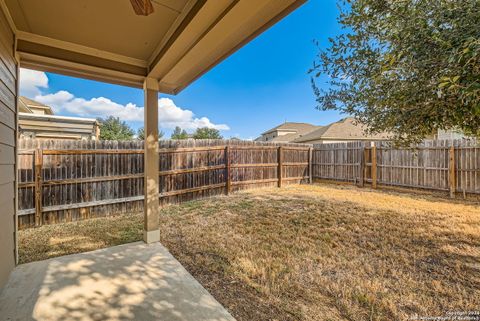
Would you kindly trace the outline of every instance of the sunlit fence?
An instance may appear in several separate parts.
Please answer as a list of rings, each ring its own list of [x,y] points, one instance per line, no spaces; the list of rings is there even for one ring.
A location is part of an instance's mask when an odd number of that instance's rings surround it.
[[[480,147],[475,140],[456,140],[454,141],[427,141],[413,148],[394,148],[387,142],[360,142],[314,145],[313,158],[313,177],[317,179],[351,182],[360,185],[370,184],[374,187],[381,186],[393,186],[443,191],[449,192],[451,196],[458,194],[480,194]]]
[[[181,202],[234,192],[241,189],[278,186],[294,183],[309,183],[315,180],[343,181],[362,186],[368,185],[374,188],[385,186],[404,187],[449,192],[450,196],[472,194],[480,194],[480,146],[474,141],[427,141],[414,148],[392,148],[388,142],[362,142],[310,145],[217,140],[194,140],[172,141],[160,141],[159,158],[159,195],[160,205]],[[112,141],[44,141],[22,138],[19,143],[19,186],[18,196],[20,228],[106,216],[126,212],[143,211],[144,178],[143,141],[120,142]]]
[[[19,143],[19,227],[23,228],[104,216],[124,212],[143,211],[144,180],[143,141],[118,142],[114,141],[42,141],[31,139],[22,139]],[[195,140],[169,141],[160,141],[159,158],[159,174],[160,204],[175,203],[222,194],[227,194],[241,189],[274,186],[281,186],[285,184],[306,182],[310,180],[309,158],[312,151],[310,145],[258,143],[254,142],[215,140]]]

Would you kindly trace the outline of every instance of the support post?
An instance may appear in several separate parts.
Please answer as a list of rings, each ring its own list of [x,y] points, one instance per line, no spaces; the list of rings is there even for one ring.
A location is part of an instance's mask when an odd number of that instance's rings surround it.
[[[158,242],[160,240],[159,221],[160,210],[159,197],[159,158],[158,125],[158,80],[151,78],[146,78],[144,82],[144,131],[145,135],[144,148],[144,191],[145,195],[144,200],[144,243]]]
[[[309,184],[312,184],[313,180],[313,149],[311,146],[309,149]]]
[[[376,147],[374,144],[371,148],[371,168],[372,184],[372,188],[375,189],[377,188],[377,158]]]
[[[283,157],[283,150],[282,146],[279,146],[278,149],[278,153],[277,157],[278,161],[278,174],[277,172],[278,178],[278,187],[281,188],[282,186],[282,175]]]
[[[225,151],[225,156],[226,174],[225,172],[226,178],[226,195],[229,195],[231,190],[231,180],[230,167],[231,163],[230,154],[230,146],[226,146]]]
[[[455,161],[455,147],[451,146],[449,150],[449,186],[450,196],[451,198],[455,198],[456,186],[456,182]]]
[[[42,197],[43,193],[42,178],[43,158],[43,154],[41,149],[36,149],[34,153],[34,158],[35,180],[35,226],[37,227],[43,225],[42,210]]]

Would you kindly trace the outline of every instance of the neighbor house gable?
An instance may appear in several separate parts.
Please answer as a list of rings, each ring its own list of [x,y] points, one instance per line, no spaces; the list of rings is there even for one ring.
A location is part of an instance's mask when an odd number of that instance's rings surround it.
[[[295,139],[294,142],[299,143],[320,143],[326,141],[350,141],[369,140],[367,141],[376,140],[388,140],[390,136],[386,133],[372,135],[366,132],[367,128],[365,125],[359,123],[352,117],[348,117],[310,132]]]
[[[287,122],[282,124],[268,130],[262,133],[261,136],[256,139],[256,141],[261,141],[284,142],[291,142],[302,135],[312,131],[318,128],[318,126],[307,123]]]

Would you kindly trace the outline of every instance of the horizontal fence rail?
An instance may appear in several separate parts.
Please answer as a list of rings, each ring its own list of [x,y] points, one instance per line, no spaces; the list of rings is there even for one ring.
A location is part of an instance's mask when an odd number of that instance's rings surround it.
[[[480,194],[480,146],[476,140],[452,140],[448,141],[426,141],[419,145],[411,148],[393,148],[389,142],[356,142],[314,145],[312,165],[313,179],[350,182],[362,186],[368,183],[374,188],[378,186],[392,186],[443,191],[448,191],[453,198],[458,193],[465,194]]]
[[[311,183],[314,179],[346,182],[360,186],[368,185],[374,188],[385,186],[414,188],[449,192],[452,197],[458,194],[480,194],[480,147],[475,140],[427,141],[413,148],[394,148],[387,142],[357,142],[309,145],[217,140],[194,140],[172,141],[160,141],[158,174],[159,178],[160,204],[178,203],[190,200],[231,193],[243,189],[278,186],[295,183]],[[100,217],[118,213],[142,211],[144,190],[143,153],[143,141],[120,142],[112,141],[44,141],[26,138],[19,141],[18,183],[19,228],[23,228]]]
[[[114,141],[47,141],[31,139],[20,139],[19,144],[19,212],[19,228],[23,228],[104,216],[115,213],[139,211],[143,210],[144,181],[143,162],[143,141],[118,142]],[[216,140],[185,140],[183,141],[160,141],[159,156],[159,194],[161,204],[175,203],[222,194],[228,194],[237,190],[260,187],[277,186],[293,183],[303,183],[311,181],[310,157],[312,153],[311,145],[285,144]]]

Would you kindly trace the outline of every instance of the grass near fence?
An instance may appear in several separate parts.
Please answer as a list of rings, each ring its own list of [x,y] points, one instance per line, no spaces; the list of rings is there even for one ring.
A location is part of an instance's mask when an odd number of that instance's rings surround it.
[[[19,167],[18,221],[19,229],[107,216],[113,213],[127,213],[143,210],[144,179],[143,141],[77,141],[21,139],[19,143]],[[159,148],[159,183],[161,204],[168,204],[209,197],[244,189],[277,186],[293,183],[307,182],[310,178],[311,170],[309,163],[312,145],[282,143],[218,140],[161,140]]]
[[[350,186],[326,185],[302,185],[276,189],[261,189],[165,207],[161,220],[161,241],[187,269],[239,320],[401,320],[415,315],[429,317],[443,315],[448,311],[478,310],[480,303],[480,203],[446,199],[443,195],[425,195],[360,189]],[[94,249],[141,239],[142,215],[127,215],[117,217],[54,225],[20,231],[19,236],[21,258],[23,262]]]
[[[360,186],[410,188],[448,192],[453,196],[480,195],[480,145],[475,141],[426,141],[412,149],[394,148],[387,142],[376,142],[374,146],[366,142],[357,142],[311,145],[281,143],[217,140],[161,140],[159,152],[159,183],[161,204],[172,204],[219,195],[245,189],[309,182],[314,179],[349,182]],[[18,198],[19,210],[18,223],[19,229],[106,216],[115,213],[127,213],[143,210],[143,141],[72,141],[21,139],[19,143],[19,160],[18,165],[19,189]]]

